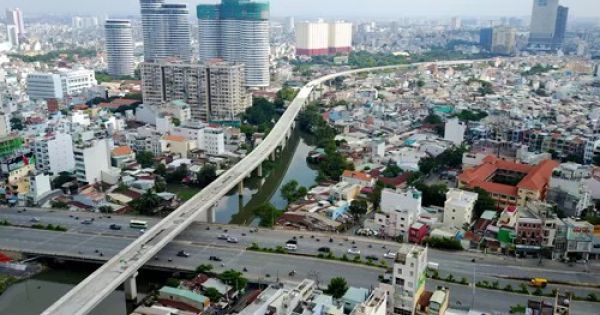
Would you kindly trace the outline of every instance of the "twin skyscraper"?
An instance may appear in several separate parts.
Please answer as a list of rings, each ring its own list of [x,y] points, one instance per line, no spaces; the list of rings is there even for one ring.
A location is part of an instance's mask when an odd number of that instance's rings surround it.
[[[198,60],[204,62],[214,59],[222,59],[228,62],[243,63],[245,67],[246,85],[250,87],[269,87],[269,4],[264,2],[256,2],[245,0],[223,0],[221,4],[197,5],[199,53]],[[144,48],[144,58],[146,62],[154,62],[168,58],[175,58],[188,63],[193,60],[191,44],[190,25],[188,20],[189,12],[185,4],[167,4],[162,0],[140,0],[141,8]]]

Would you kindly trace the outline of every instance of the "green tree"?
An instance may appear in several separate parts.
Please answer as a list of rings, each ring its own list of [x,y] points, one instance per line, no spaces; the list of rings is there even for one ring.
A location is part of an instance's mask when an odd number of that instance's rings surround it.
[[[220,292],[216,289],[212,287],[208,287],[201,293],[208,298],[209,298],[210,302],[216,302],[220,300],[222,296]]]
[[[201,264],[196,268],[196,272],[198,273],[202,273],[206,274],[211,272],[213,269],[213,265],[211,264]]]
[[[154,164],[154,156],[152,152],[146,151],[140,151],[136,153],[136,160],[143,168],[152,167]]]
[[[366,214],[368,210],[368,205],[366,200],[360,199],[356,199],[351,202],[349,209],[350,214],[352,214],[355,220],[355,222],[359,222],[358,221],[361,216]]]
[[[196,181],[197,185],[201,187],[205,187],[214,181],[217,177],[216,170],[217,170],[215,166],[211,164],[206,164],[198,171]]]
[[[441,237],[427,237],[424,241],[424,243],[433,248],[448,250],[463,250],[461,243],[457,240],[453,238]]]
[[[180,284],[180,280],[173,278],[169,278],[165,281],[165,285],[169,287],[178,288]]]
[[[98,211],[101,213],[112,213],[113,211],[112,207],[107,205],[103,205],[98,208]]]
[[[165,164],[159,163],[155,169],[155,174],[160,176],[164,178],[166,177],[167,173],[167,169],[165,165]]]
[[[240,128],[240,132],[244,134],[246,136],[246,140],[248,140],[248,141],[252,139],[253,134],[257,132],[257,128],[255,126],[248,124],[242,124]]]
[[[17,130],[19,131],[24,129],[23,122],[21,118],[16,117],[12,117],[10,120],[11,129],[13,130]]]
[[[436,184],[429,186],[423,183],[417,183],[415,186],[418,190],[422,192],[422,202],[423,206],[429,206],[433,205],[443,207],[446,199],[446,192],[448,191],[448,187],[444,184]]]
[[[157,193],[164,192],[167,190],[167,184],[165,180],[162,176],[157,176],[155,179],[155,183],[153,188]]]
[[[51,204],[51,208],[56,209],[65,209],[69,208],[69,204],[66,203],[62,201],[52,201]]]
[[[295,180],[291,180],[283,185],[280,190],[281,195],[285,200],[286,198],[288,205],[298,200],[303,197],[307,194],[307,188],[299,185],[299,183]]]
[[[153,213],[156,208],[161,204],[162,200],[159,196],[155,194],[150,189],[140,196],[140,197],[129,202],[129,205],[137,211],[142,214],[149,214]]]
[[[181,121],[180,119],[176,117],[172,117],[171,120],[172,124],[177,127],[181,125]]]
[[[277,209],[276,207],[269,203],[266,203],[259,206],[252,211],[258,218],[259,216],[260,221],[259,225],[262,227],[272,227],[276,221],[283,212]]]
[[[373,209],[376,210],[379,208],[381,200],[381,195],[382,191],[385,187],[385,184],[381,181],[378,180],[375,185],[373,189],[373,192],[369,195],[369,199],[372,205],[373,205]]]
[[[496,210],[496,202],[491,196],[488,192],[478,187],[474,189],[474,192],[478,194],[478,198],[476,202],[474,207],[475,217],[480,218],[484,211],[489,210]]]
[[[181,182],[188,174],[188,168],[186,164],[181,164],[180,166],[176,168],[173,172],[167,173],[166,177],[166,181],[169,183],[181,183]]]
[[[328,285],[326,292],[332,296],[336,299],[339,299],[344,296],[344,295],[348,289],[348,285],[346,280],[344,278],[340,277],[336,277],[331,279],[329,284]]]
[[[390,178],[394,178],[398,176],[398,175],[402,173],[402,169],[400,169],[396,163],[391,161],[386,165],[385,169],[382,174],[385,177]]]
[[[241,290],[245,288],[247,284],[248,280],[244,278],[242,273],[232,269],[225,271],[218,275],[217,278],[224,282],[225,283],[232,286],[237,290]]]
[[[67,172],[60,172],[58,176],[52,180],[52,186],[55,190],[60,188],[66,183],[74,181],[76,179],[71,173]]]

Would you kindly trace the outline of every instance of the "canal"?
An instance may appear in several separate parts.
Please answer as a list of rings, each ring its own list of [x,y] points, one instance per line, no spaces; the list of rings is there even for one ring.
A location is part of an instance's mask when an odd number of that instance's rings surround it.
[[[301,132],[296,128],[293,132],[291,137],[287,145],[273,164],[272,168],[267,177],[263,178],[259,178],[255,176],[246,180],[244,184],[245,188],[241,199],[236,188],[220,201],[216,209],[216,223],[247,224],[254,225],[258,223],[253,214],[253,209],[264,203],[269,202],[279,209],[286,208],[286,201],[280,196],[280,187],[291,180],[296,180],[300,185],[309,187],[315,184],[315,179],[318,172],[310,167],[306,161],[306,157],[310,151],[314,150],[314,146],[311,137]]]

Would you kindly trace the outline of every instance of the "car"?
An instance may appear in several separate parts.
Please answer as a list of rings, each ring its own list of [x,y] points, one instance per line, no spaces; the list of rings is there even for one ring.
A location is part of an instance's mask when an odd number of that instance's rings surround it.
[[[318,252],[326,253],[330,253],[331,251],[329,247],[320,247],[318,250]]]
[[[117,224],[112,224],[108,227],[112,230],[121,230],[121,226]]]
[[[209,259],[211,261],[222,261],[222,259],[216,256],[210,256]]]
[[[227,234],[220,234],[217,238],[221,240],[227,240],[229,237],[229,235]]]
[[[356,255],[360,255],[361,252],[360,251],[358,248],[349,248],[347,252],[349,254]]]
[[[182,250],[178,252],[177,255],[179,257],[186,257],[186,258],[190,256],[190,254]]]
[[[34,217],[29,221],[34,222],[38,222],[41,220],[39,218],[35,217]]]
[[[366,256],[365,259],[373,261],[378,261],[379,258],[373,255],[368,255],[370,256]]]
[[[226,241],[229,243],[237,243],[240,241],[235,237],[228,237]]]
[[[395,259],[396,257],[396,253],[390,251],[386,252],[383,256],[385,257],[383,258],[390,259]]]
[[[145,233],[146,230],[144,229],[140,229],[142,230],[139,230],[140,235],[141,234]]]
[[[285,248],[288,250],[293,251],[297,249],[298,248],[296,244],[293,244],[289,243],[287,244],[286,244]]]
[[[92,224],[92,221],[90,220],[86,220],[88,219],[81,221],[81,224],[88,225]]]
[[[296,245],[298,244],[297,240],[293,239],[289,240],[285,243],[288,244],[292,244]]]

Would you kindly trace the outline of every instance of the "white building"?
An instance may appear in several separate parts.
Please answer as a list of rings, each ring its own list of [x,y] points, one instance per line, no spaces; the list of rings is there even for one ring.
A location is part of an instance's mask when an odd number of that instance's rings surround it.
[[[82,126],[88,126],[91,124],[91,120],[89,116],[89,114],[82,110],[77,110],[72,113],[71,118],[71,122],[74,124],[78,124]]]
[[[458,228],[462,228],[466,224],[470,224],[472,220],[473,212],[478,197],[477,193],[470,192],[458,189],[450,189],[446,194],[446,200],[444,206],[444,217],[443,222],[445,226],[452,226]]]
[[[7,136],[11,131],[10,115],[9,114],[1,113],[0,111],[0,138],[3,137]],[[1,98],[0,101],[1,103]]]
[[[371,143],[371,147],[372,157],[373,159],[380,158],[384,157],[385,153],[385,141],[379,140],[375,140]]]
[[[81,182],[90,183],[90,184],[101,181],[103,171],[108,172],[111,167],[110,157],[111,149],[111,145],[108,139],[90,139],[77,144],[74,149],[76,177]]]
[[[408,237],[410,226],[414,223],[421,212],[422,193],[414,188],[410,187],[404,190],[398,189],[399,190],[383,189],[381,195],[381,201],[380,205],[382,213],[375,213],[375,223],[380,227],[380,232],[391,237],[400,237],[402,241],[408,241]]]
[[[295,27],[296,39],[296,55],[312,56],[333,54],[340,53],[347,53],[351,51],[352,47],[352,24],[346,22],[338,21],[330,23],[321,20],[314,22],[305,21],[297,23]]]
[[[22,11],[18,8],[14,8],[16,9],[7,9],[6,12],[6,24],[9,25],[15,26],[15,29],[18,37],[23,37],[25,34],[25,30],[23,16]]]
[[[387,291],[378,286],[369,296],[366,301],[356,306],[350,314],[351,315],[387,315],[387,306],[388,300]]]
[[[32,144],[36,159],[36,168],[41,171],[55,175],[57,175],[62,172],[72,172],[75,168],[75,161],[74,157],[72,136],[70,134],[62,133],[58,133],[52,136],[40,137],[34,140]]]
[[[414,315],[417,302],[425,289],[426,279],[426,271],[428,260],[427,253],[427,249],[422,247],[411,245],[403,244],[396,254],[393,270],[393,277],[392,281],[394,288],[394,292],[392,297],[393,303],[393,313],[401,315]]]
[[[94,71],[81,68],[77,69],[63,69],[59,70],[63,92],[65,95],[70,96],[75,95],[81,93],[85,90],[94,86],[98,84],[97,83]]]
[[[8,24],[6,27],[7,34],[8,38],[8,43],[10,43],[11,47],[15,50],[19,48],[20,40],[19,38],[17,26]]]
[[[593,183],[592,177],[593,175],[593,167],[572,163],[564,163],[554,170],[549,182],[546,200],[552,204],[557,205],[568,216],[578,217],[584,209],[586,209],[592,205],[590,184]]]
[[[199,148],[203,150],[210,155],[220,155],[225,153],[225,148],[224,133],[222,128],[216,128],[208,127],[203,129],[202,143]]]
[[[130,20],[106,20],[105,25],[105,45],[107,54],[108,74],[114,76],[132,76],[134,73],[134,48],[132,28]]]
[[[37,204],[40,200],[48,195],[52,191],[50,181],[50,176],[43,173],[39,173],[29,177],[29,189],[28,198],[33,204]]]
[[[457,146],[459,146],[463,143],[464,139],[464,135],[467,129],[466,123],[462,122],[457,118],[452,118],[447,121],[445,125],[444,140],[450,141]]]
[[[39,99],[63,99],[63,91],[60,74],[40,73],[28,74],[26,81],[27,83],[27,93],[30,99],[34,100]]]

